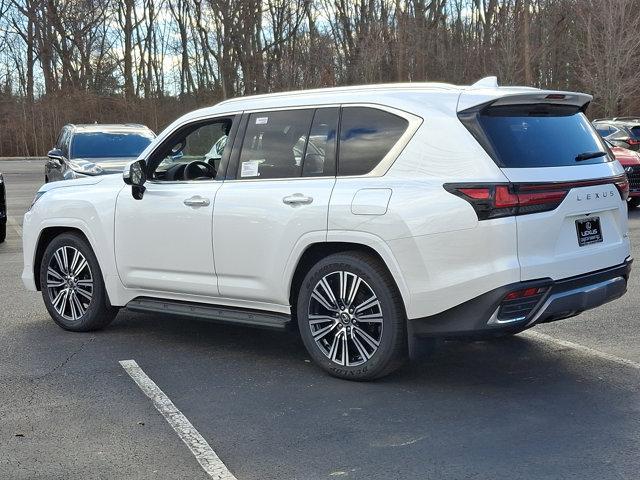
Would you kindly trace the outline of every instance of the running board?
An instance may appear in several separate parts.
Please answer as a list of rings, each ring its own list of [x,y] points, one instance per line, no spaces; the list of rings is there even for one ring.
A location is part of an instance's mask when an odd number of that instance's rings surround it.
[[[162,313],[236,324],[277,329],[285,329],[291,319],[290,315],[263,311],[197,303],[177,301],[144,297],[139,297],[130,301],[125,307],[132,311]]]

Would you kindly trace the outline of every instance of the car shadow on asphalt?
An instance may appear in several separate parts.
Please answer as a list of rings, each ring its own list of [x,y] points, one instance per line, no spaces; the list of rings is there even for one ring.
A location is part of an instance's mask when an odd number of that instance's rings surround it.
[[[397,372],[374,383],[380,384],[425,386],[467,386],[481,384],[506,387],[516,387],[520,384],[575,381],[584,382],[585,377],[592,377],[592,372],[585,366],[594,361],[603,364],[602,360],[586,358],[581,354],[537,341],[522,334],[512,337],[483,341],[457,341],[437,342],[424,357],[413,360]],[[213,360],[220,356],[233,360],[236,369],[242,370],[243,366],[249,370],[258,364],[301,373],[305,371],[316,381],[327,376],[313,365],[296,331],[275,331],[165,315],[135,313],[122,311],[114,324],[98,335],[118,336],[123,333],[129,338],[139,337],[139,345],[154,351],[164,351],[167,361],[174,353],[187,354],[193,359],[198,358],[202,361]],[[600,365],[606,369],[612,365]]]

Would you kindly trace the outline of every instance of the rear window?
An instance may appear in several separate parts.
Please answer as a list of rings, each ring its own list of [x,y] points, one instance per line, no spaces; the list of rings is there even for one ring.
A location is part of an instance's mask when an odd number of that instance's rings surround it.
[[[545,105],[516,105],[485,108],[473,116],[481,129],[469,128],[499,166],[506,168],[551,167],[603,163],[611,160],[607,154],[579,161],[575,160],[582,154],[606,151],[605,145],[584,114],[574,107]],[[460,119],[467,125],[470,119],[463,114]]]
[[[640,139],[640,126],[635,126],[630,129],[630,130],[633,137],[637,139]]]

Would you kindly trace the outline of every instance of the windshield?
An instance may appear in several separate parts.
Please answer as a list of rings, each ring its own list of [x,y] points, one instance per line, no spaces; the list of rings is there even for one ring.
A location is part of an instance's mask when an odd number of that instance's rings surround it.
[[[154,138],[151,133],[141,132],[119,132],[115,133],[93,132],[75,134],[71,143],[70,154],[71,158],[82,158],[137,157]]]
[[[492,107],[480,113],[477,118],[484,134],[489,153],[500,166],[507,168],[548,167],[581,165],[607,162],[612,159],[606,155],[595,156],[586,158],[590,154],[607,150],[602,140],[583,113],[563,107],[530,105],[526,106],[519,106]]]

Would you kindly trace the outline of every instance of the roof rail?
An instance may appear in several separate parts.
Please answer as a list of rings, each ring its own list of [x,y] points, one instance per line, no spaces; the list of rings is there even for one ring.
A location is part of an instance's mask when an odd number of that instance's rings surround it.
[[[481,79],[477,81],[471,85],[471,88],[497,88],[499,87],[498,83],[497,78],[496,76],[489,76]]]

